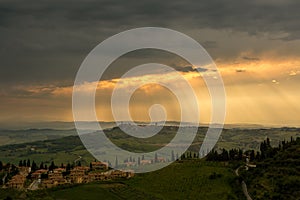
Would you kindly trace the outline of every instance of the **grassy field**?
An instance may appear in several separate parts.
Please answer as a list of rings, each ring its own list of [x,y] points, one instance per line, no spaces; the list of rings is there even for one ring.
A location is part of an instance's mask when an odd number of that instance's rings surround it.
[[[128,181],[128,185],[138,189],[146,193],[155,194],[156,197],[163,199],[238,199],[235,190],[235,177],[232,169],[223,165],[223,163],[215,163],[198,160],[190,161],[177,162],[164,169],[154,172],[140,175],[135,178]]]
[[[16,130],[1,130],[0,128],[0,146],[12,144],[18,144],[31,142],[38,141],[56,139],[64,137],[73,135],[73,136],[77,135],[76,130],[74,129],[64,130],[44,129],[36,129]]]
[[[85,149],[80,140],[77,136],[69,136],[67,137],[61,138],[53,140],[39,141],[27,143],[10,145],[0,146],[0,160],[3,162],[8,162],[16,164],[21,160],[26,159],[34,160],[37,163],[44,162],[44,164],[50,164],[53,160],[58,166],[62,163],[66,164],[67,163],[72,163],[80,156],[84,158],[80,161],[84,164],[88,165],[90,161],[95,160],[90,153]]]
[[[209,162],[201,160],[187,160],[183,162],[177,162],[163,169],[157,171],[144,174],[137,174],[134,178],[127,180],[121,180],[113,182],[92,183],[83,185],[78,185],[67,188],[60,188],[30,192],[26,194],[23,192],[12,193],[2,190],[0,193],[0,198],[5,198],[8,196],[21,199],[63,199],[69,200],[96,199],[181,199],[203,199],[212,200],[243,199],[241,188],[236,181],[236,177],[234,174],[233,169],[223,163]]]
[[[138,174],[133,178],[129,180],[120,180],[116,182],[106,182],[72,186],[65,188],[57,188],[48,190],[30,191],[26,193],[23,191],[0,190],[0,199],[5,199],[8,195],[14,199],[101,199],[216,199],[220,200],[225,199],[244,199],[240,185],[238,184],[232,168],[226,165],[222,162],[210,162],[202,160],[187,160],[174,163],[167,167],[154,172],[143,174]],[[50,164],[53,160],[58,166],[61,163],[72,163],[81,156],[81,163],[86,166],[94,159],[84,147],[80,139],[76,136],[68,136],[41,141],[36,141],[19,144],[15,144],[0,146],[0,160],[5,163],[8,162],[16,164],[21,160],[28,159],[33,160],[38,164],[43,161],[46,164]],[[300,130],[292,128],[279,128],[275,129],[225,129],[216,146],[218,148],[224,148],[258,149],[260,143],[267,137],[270,137],[272,146],[277,146],[279,141],[293,137],[299,136]],[[126,143],[129,151],[134,146],[138,148],[138,151],[144,150],[148,151],[153,150],[166,143],[173,137],[176,128],[172,127],[166,127],[161,134],[153,137],[144,143],[122,133],[116,128],[106,132],[109,138],[116,144],[120,146]],[[272,191],[272,183],[268,177],[272,175],[274,170],[270,168],[270,172],[259,175],[263,179],[257,180],[258,185],[267,187]],[[206,128],[200,128],[193,145],[191,146],[190,150],[197,151],[203,139]],[[249,191],[253,194],[254,190],[258,195],[266,195],[262,192],[256,191],[251,187],[256,185],[251,183]],[[278,163],[281,159],[282,158],[278,158]]]

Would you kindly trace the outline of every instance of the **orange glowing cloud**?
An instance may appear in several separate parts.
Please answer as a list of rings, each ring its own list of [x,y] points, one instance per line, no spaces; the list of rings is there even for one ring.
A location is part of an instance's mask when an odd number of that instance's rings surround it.
[[[266,123],[281,124],[281,120],[289,124],[296,124],[300,119],[299,113],[300,107],[297,102],[300,97],[300,90],[298,86],[300,83],[300,58],[270,58],[262,56],[258,58],[254,55],[244,54],[240,58],[230,62],[217,60],[217,65],[223,79],[226,91],[227,99],[227,114],[226,123]],[[161,74],[152,74],[123,78],[117,78],[90,83],[87,82],[76,88],[84,93],[91,92],[96,86],[96,102],[97,112],[99,120],[109,121],[113,119],[111,112],[111,95],[116,85],[125,90],[131,87],[141,86],[133,95],[130,104],[130,110],[132,115],[135,120],[149,120],[149,115],[148,110],[151,105],[158,103],[163,105],[168,113],[168,120],[180,120],[180,110],[177,99],[172,93],[162,86],[153,83],[162,81],[172,84],[179,84],[173,73],[165,73]],[[10,107],[12,101],[21,106],[24,112],[31,109],[30,105],[34,105],[36,113],[44,111],[48,113],[47,119],[49,118],[58,119],[53,110],[46,109],[51,106],[64,114],[65,120],[72,120],[72,114],[71,107],[73,86],[39,85],[32,85],[30,86],[15,86],[12,90],[19,94],[18,98],[13,99],[7,96],[7,91],[1,91],[3,104],[1,108],[4,114],[10,111],[5,107]],[[203,79],[199,73],[192,70],[188,72],[177,72],[187,80],[193,88],[199,101],[200,117],[200,122],[210,122],[211,104],[210,96]],[[202,71],[207,74],[213,75],[213,72],[207,71]],[[186,89],[182,86],[178,85],[179,88]],[[188,103],[188,97],[185,102]]]

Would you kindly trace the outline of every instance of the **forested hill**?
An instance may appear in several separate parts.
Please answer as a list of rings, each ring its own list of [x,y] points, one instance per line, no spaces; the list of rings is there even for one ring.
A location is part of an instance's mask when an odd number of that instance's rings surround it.
[[[272,147],[266,142],[262,143],[263,149],[266,158],[261,161],[257,163],[257,168],[251,168],[247,171],[243,171],[242,175],[246,182],[248,186],[248,190],[253,198],[254,199],[299,199],[300,195],[300,138],[298,137],[297,139],[293,139],[292,137],[290,141],[284,141],[279,144],[278,147]]]

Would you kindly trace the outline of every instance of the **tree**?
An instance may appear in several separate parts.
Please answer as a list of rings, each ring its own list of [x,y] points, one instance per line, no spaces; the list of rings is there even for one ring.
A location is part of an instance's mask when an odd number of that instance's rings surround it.
[[[39,169],[44,169],[44,164],[45,163],[41,162]]]
[[[175,161],[175,157],[173,149],[171,152],[171,161]]]
[[[116,155],[115,163],[115,167],[118,167],[118,159]]]
[[[28,167],[30,167],[31,166],[30,159],[28,159],[26,165]]]
[[[185,159],[185,154],[184,152],[181,156],[181,160]]]
[[[33,171],[33,172],[37,170],[37,166],[35,162],[34,161],[32,162],[31,171]]]
[[[222,153],[222,155],[221,156],[223,161],[228,161],[229,160],[229,156],[228,151],[223,148]]]
[[[281,150],[281,142],[279,142],[278,149]]]
[[[81,166],[81,161],[78,161],[77,166]]]
[[[261,159],[260,152],[257,152],[256,154],[256,158],[254,158],[258,161],[262,160]]]
[[[71,169],[71,166],[69,162],[66,167],[66,172],[69,173]],[[90,164],[91,166],[91,163]]]
[[[18,173],[18,169],[13,163],[11,166],[11,171],[12,171],[14,175]]]
[[[23,162],[22,166],[27,166],[26,160],[23,160]]]
[[[23,163],[21,159],[19,162],[19,167],[22,167],[23,165]]]
[[[49,171],[53,171],[53,170],[55,167],[54,161],[52,161],[49,167]]]
[[[270,147],[270,140],[267,136],[267,147]]]
[[[194,153],[194,158],[199,158],[198,154],[196,153]]]
[[[231,160],[235,160],[236,152],[236,150],[235,149],[231,149],[230,151],[229,149],[229,159]]]
[[[286,140],[282,141],[282,146],[284,151],[286,145],[286,141],[284,141]]]
[[[10,169],[11,164],[9,162],[5,165],[5,169],[8,170]]]
[[[272,157],[274,154],[275,153],[273,148],[271,147],[270,143],[270,139],[268,138],[262,142],[260,146],[261,156],[262,159]],[[283,150],[285,147],[285,145],[283,145]]]
[[[0,172],[3,168],[3,164],[0,160]]]
[[[250,155],[250,161],[253,161],[255,158],[255,154],[254,150],[251,150]]]
[[[240,149],[239,148],[238,155],[238,160],[242,160],[243,156],[243,151]]]

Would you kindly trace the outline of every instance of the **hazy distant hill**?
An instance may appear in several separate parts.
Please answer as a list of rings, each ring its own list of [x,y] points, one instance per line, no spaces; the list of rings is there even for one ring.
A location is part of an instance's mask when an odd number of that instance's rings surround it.
[[[64,137],[73,135],[73,136],[77,135],[76,130],[72,129],[68,130],[64,130],[44,129],[27,129],[25,130],[0,130],[0,146],[4,145],[15,144],[32,142],[45,140],[56,139]]]
[[[14,123],[10,122],[11,123],[5,122],[0,122],[0,130],[7,129],[11,130],[30,129],[34,128],[35,129],[56,129],[63,130],[74,129],[75,125],[73,121],[72,122],[54,121],[48,121],[44,122],[18,122]],[[257,124],[225,124],[224,127],[228,129],[235,128],[256,129],[260,128],[275,127],[279,128],[276,126],[265,126]],[[87,128],[88,128],[90,124],[100,123],[102,128],[104,129],[111,128],[116,126],[116,122],[105,122],[101,121],[97,122],[91,122],[78,122],[80,123]],[[164,124],[168,126],[179,126],[181,122],[173,121],[166,121]],[[202,123],[198,125],[202,127],[206,127],[210,124],[204,124]],[[158,121],[158,122],[152,124],[162,125],[163,123],[163,122]],[[186,122],[181,123],[184,125],[193,125],[193,124]],[[146,122],[135,122],[138,124],[149,124]],[[120,122],[123,123],[127,124],[130,122],[123,121],[125,122]]]
[[[56,163],[67,162],[65,161],[73,162],[79,155],[88,162],[93,159],[93,158],[84,147],[75,130],[48,130],[30,129],[32,130],[18,131],[8,131],[0,132],[0,138],[8,140],[7,141],[3,140],[2,145],[6,144],[10,144],[12,145],[0,146],[0,160],[12,162],[17,164],[20,159],[29,158],[36,161],[56,161]],[[291,136],[295,137],[300,136],[300,129],[294,128],[253,129],[243,129],[238,128],[234,129],[224,129],[220,138],[215,147],[217,149],[226,148],[224,149],[239,148],[246,150],[253,149],[258,150],[261,142],[268,136],[271,140],[271,144],[274,146],[278,145],[279,141],[290,138]],[[149,139],[143,139],[132,137],[124,133],[118,128],[109,129],[105,131],[107,136],[116,144],[121,147],[130,151],[146,152],[155,150],[163,146],[171,140],[176,133],[177,128],[174,126],[167,126],[163,128],[161,133]],[[194,141],[190,148],[191,151],[198,152],[205,135],[207,128],[200,127]],[[34,150],[30,150],[33,146]]]
[[[0,122],[0,130],[3,129],[15,130],[26,129],[33,129],[31,128],[38,129],[55,129],[62,130],[75,129],[75,125],[74,122],[67,122],[55,121],[51,121],[49,122],[24,122],[10,123],[6,123]],[[114,127],[116,124],[113,122],[100,122],[104,129]],[[80,122],[83,124],[87,127],[91,124],[96,123],[100,123],[98,122]]]
[[[74,122],[66,122],[55,121],[51,122],[38,122],[30,123],[26,122],[10,123],[0,123],[0,145],[16,144],[37,141],[60,138],[66,136],[77,135]],[[248,149],[250,148],[257,149],[259,142],[267,136],[271,137],[273,142],[275,143],[287,137],[293,136],[300,133],[297,128],[268,128],[261,125],[253,124],[226,124],[219,142],[220,147],[239,147]],[[82,128],[88,130],[96,124],[100,123],[103,129],[110,129],[116,126],[116,122],[79,122]],[[179,126],[180,123],[175,121],[168,121],[165,125],[174,127]],[[199,126],[203,133],[208,125],[209,124],[200,124]],[[184,126],[192,126],[194,125],[187,122],[181,124]],[[159,126],[163,125],[163,122],[157,122],[152,124]],[[137,124],[142,125],[148,124],[145,122],[136,122]],[[123,124],[129,124],[129,122],[124,121]]]

